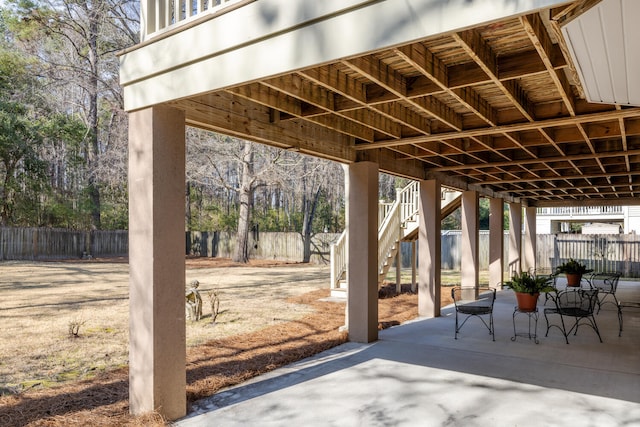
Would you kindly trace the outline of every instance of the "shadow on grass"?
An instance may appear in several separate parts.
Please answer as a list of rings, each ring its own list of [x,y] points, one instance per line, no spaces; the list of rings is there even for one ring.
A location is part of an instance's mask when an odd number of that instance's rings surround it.
[[[344,305],[330,302],[321,302],[317,300],[326,296],[326,289],[305,294],[291,299],[295,302],[312,305],[316,312],[299,320],[271,326],[256,332],[213,341],[200,346],[189,348],[187,354],[187,398],[189,403],[211,395],[222,389],[283,366],[306,358],[346,342],[347,335],[337,330],[344,322]],[[146,418],[138,419],[128,416],[128,369],[124,368],[102,374],[90,380],[66,384],[50,389],[33,389],[17,395],[0,396],[0,426],[46,425],[51,426],[90,425],[94,426],[129,425],[155,426],[166,424],[158,414],[152,414]],[[397,325],[414,315],[408,310],[398,312],[399,301],[390,298],[382,303],[388,314],[380,316],[380,328]],[[402,306],[411,306],[409,302],[400,301]]]

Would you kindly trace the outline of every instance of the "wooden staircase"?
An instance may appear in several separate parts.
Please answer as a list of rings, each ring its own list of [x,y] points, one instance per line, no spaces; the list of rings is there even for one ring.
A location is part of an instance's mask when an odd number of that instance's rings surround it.
[[[378,286],[382,284],[397,255],[402,241],[416,241],[418,234],[418,207],[419,193],[418,182],[413,181],[404,188],[397,191],[396,200],[392,203],[380,203],[379,207],[378,250]],[[347,286],[346,277],[347,270],[346,255],[346,229],[338,240],[331,248],[331,297],[346,297]],[[442,203],[442,218],[447,216],[460,206],[461,200],[461,193],[453,190],[443,190],[444,195]]]

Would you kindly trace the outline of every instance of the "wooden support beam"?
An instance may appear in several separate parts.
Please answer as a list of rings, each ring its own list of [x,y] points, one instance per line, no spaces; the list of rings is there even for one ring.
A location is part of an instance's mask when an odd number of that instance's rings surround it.
[[[340,113],[345,117],[363,121],[371,127],[383,133],[400,136],[401,130],[400,124],[420,133],[430,134],[430,121],[394,101],[376,105],[371,105],[367,102],[366,87],[363,83],[357,81],[344,73],[335,66],[331,65],[317,69],[312,69],[299,72],[302,76],[314,83],[334,92],[350,100],[354,104],[344,111],[337,107],[335,113]],[[361,110],[369,110],[371,113],[366,113]]]
[[[497,124],[497,112],[470,87],[464,87],[456,89],[449,88],[448,81],[448,69],[442,62],[421,43],[417,43],[401,48],[395,49],[395,53],[441,88],[446,93],[453,97],[472,112],[492,126]]]
[[[539,14],[533,14],[521,18],[522,25],[540,56],[564,103],[571,116],[576,116],[575,103],[568,80],[563,72],[555,70],[552,62],[553,48],[553,44]]]
[[[492,181],[490,180],[486,180],[482,182],[485,185],[504,184],[508,184],[528,182],[537,182],[541,180],[547,181],[558,180],[587,180],[597,178],[604,178],[604,179],[622,176],[626,177],[629,176],[640,176],[640,170],[629,172],[624,171],[618,172],[596,173],[587,173],[571,175],[566,175],[558,176],[554,174],[553,176],[544,176],[540,177],[534,176],[523,176],[517,179],[504,179]]]
[[[438,141],[455,138],[474,137],[499,134],[507,132],[521,132],[531,130],[535,130],[559,126],[565,126],[574,125],[578,123],[597,123],[629,118],[636,118],[640,113],[640,108],[635,107],[621,110],[615,110],[579,115],[572,117],[557,118],[533,122],[529,122],[517,123],[492,127],[465,130],[454,132],[450,132],[405,138],[397,140],[378,141],[374,143],[358,146],[356,150],[364,150],[375,149],[388,146]]]
[[[299,119],[286,121],[272,122],[269,108],[247,100],[237,95],[226,92],[221,92],[187,100],[175,101],[172,105],[185,111],[187,125],[214,131],[241,138],[281,148],[291,149],[329,159],[345,162],[355,161],[356,154],[353,150],[353,138],[313,123]],[[313,139],[307,136],[314,135]]]
[[[454,38],[471,58],[475,61],[512,103],[522,114],[528,121],[535,121],[535,115],[534,110],[524,91],[516,80],[501,81],[498,75],[497,59],[489,44],[485,42],[477,31],[473,30],[466,30],[453,35]]]
[[[361,57],[352,59],[348,61],[344,61],[344,64],[407,103],[408,104],[441,121],[450,127],[456,130],[462,130],[462,118],[448,107],[439,101],[431,97],[417,98],[409,98],[407,94],[407,85],[404,77],[384,63],[372,57]]]

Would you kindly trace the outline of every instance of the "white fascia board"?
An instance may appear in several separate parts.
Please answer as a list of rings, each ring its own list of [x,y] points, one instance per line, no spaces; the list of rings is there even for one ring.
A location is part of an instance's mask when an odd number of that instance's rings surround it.
[[[144,67],[124,67],[120,74],[121,84],[126,84],[157,73],[208,57],[222,54],[279,34],[320,19],[371,3],[371,0],[333,0],[319,1],[297,0],[257,0],[257,1],[193,26],[185,22],[183,31],[167,36],[152,39],[123,56],[146,66]],[[179,25],[175,30],[181,30]]]
[[[323,2],[303,0],[259,0],[234,11],[121,55],[120,60],[120,78],[124,89],[125,109],[130,111],[295,70],[361,54],[519,14],[568,2],[547,0],[498,1],[494,0],[406,0],[358,1],[334,0]]]

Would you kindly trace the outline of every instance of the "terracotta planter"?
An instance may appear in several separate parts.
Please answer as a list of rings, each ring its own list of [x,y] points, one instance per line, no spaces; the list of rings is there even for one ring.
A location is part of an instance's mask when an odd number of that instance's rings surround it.
[[[535,311],[539,294],[540,293],[531,294],[527,293],[515,292],[517,300],[519,310],[524,312],[528,312]]]
[[[566,276],[567,282],[567,286],[572,287],[579,287],[580,285],[582,274],[573,274],[567,273]]]

